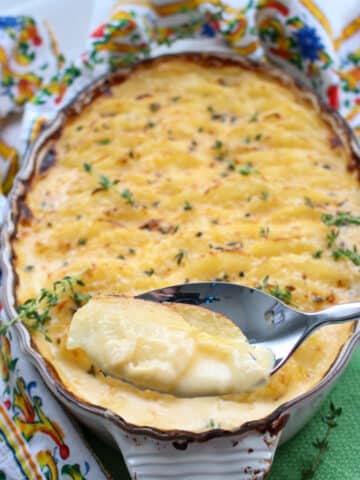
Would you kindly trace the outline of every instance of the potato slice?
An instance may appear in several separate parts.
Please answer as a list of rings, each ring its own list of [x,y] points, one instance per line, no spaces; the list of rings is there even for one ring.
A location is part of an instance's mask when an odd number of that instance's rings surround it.
[[[270,350],[250,345],[242,333],[228,318],[204,308],[180,304],[160,304],[139,299],[116,296],[95,296],[73,315],[67,342],[67,349],[80,348],[85,352],[97,368],[110,375],[121,378],[137,386],[166,392],[181,396],[215,395],[248,391],[266,382],[274,363],[274,357]]]

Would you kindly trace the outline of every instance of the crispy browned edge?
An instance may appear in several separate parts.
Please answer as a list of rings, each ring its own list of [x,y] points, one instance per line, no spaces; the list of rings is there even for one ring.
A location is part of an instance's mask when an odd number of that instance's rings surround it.
[[[150,67],[155,63],[163,63],[175,58],[209,67],[237,66],[255,71],[296,90],[309,95],[308,103],[313,108],[314,100],[320,108],[320,113],[338,140],[338,135],[329,121],[330,117],[336,122],[336,126],[345,134],[346,142],[340,141],[342,148],[347,148],[349,155],[348,169],[352,171],[357,169],[360,181],[360,156],[352,146],[352,142],[356,142],[355,136],[349,126],[340,115],[321,100],[316,93],[302,83],[275,67],[267,64],[260,64],[247,59],[224,58],[215,54],[197,53],[181,53],[172,55],[166,55],[156,58],[143,61],[136,65],[126,74],[116,72],[105,76],[94,86],[89,87],[79,94],[77,98],[68,106],[64,109],[65,119],[63,123],[56,132],[49,137],[38,153],[31,176],[26,182],[22,182],[25,188],[20,196],[11,199],[11,205],[12,217],[15,227],[10,239],[11,249],[11,262],[14,278],[13,290],[15,301],[17,300],[16,290],[19,282],[15,264],[16,255],[13,248],[13,240],[17,233],[17,225],[20,219],[21,207],[26,206],[25,199],[33,181],[39,172],[39,154],[51,149],[57,139],[61,136],[63,125],[66,120],[76,116],[91,101],[101,95],[111,93],[111,86],[122,82],[130,77],[132,73]],[[287,421],[289,416],[286,412],[292,405],[312,394],[313,389],[294,399],[281,405],[269,415],[261,419],[244,423],[238,428],[233,430],[215,429],[202,432],[194,432],[183,430],[164,430],[129,423],[119,415],[106,409],[85,400],[69,390],[61,380],[56,370],[52,365],[41,353],[31,336],[31,346],[42,358],[50,375],[54,379],[56,390],[71,403],[89,412],[108,418],[110,413],[112,421],[129,434],[144,435],[160,440],[168,440],[173,441],[174,448],[185,449],[190,442],[203,442],[218,437],[240,435],[250,430],[265,431],[275,434],[283,428]],[[324,378],[332,367],[325,373]]]

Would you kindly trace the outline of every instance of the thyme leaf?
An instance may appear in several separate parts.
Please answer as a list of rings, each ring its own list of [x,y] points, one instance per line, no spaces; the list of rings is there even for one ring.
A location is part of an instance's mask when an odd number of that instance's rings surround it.
[[[261,284],[256,287],[258,289],[264,291],[269,294],[277,298],[281,301],[289,305],[294,305],[292,302],[292,292],[288,286],[283,289],[277,284],[269,284],[269,277],[267,274],[264,278]]]
[[[132,192],[128,189],[124,189],[121,193],[121,197],[125,199],[127,203],[133,206],[135,202],[133,196]]]
[[[266,227],[261,227],[260,230],[260,236],[263,238],[268,238],[270,233],[270,229],[267,225]]]
[[[223,142],[221,140],[217,140],[214,142],[213,149],[219,150],[222,149],[223,145]]]
[[[327,235],[327,248],[331,248],[334,244],[335,241],[339,235],[339,230],[336,230],[332,229]]]
[[[323,214],[321,217],[322,222],[329,226],[343,226],[351,224],[358,225],[360,225],[360,216],[354,216],[349,212],[338,212],[334,215],[330,214]]]
[[[51,309],[58,305],[63,298],[70,298],[75,304],[77,308],[83,305],[92,297],[89,295],[85,295],[75,289],[80,286],[84,286],[84,282],[80,279],[70,276],[66,276],[62,279],[54,282],[50,290],[42,288],[38,296],[27,300],[16,308],[18,315],[7,324],[3,324],[0,328],[0,335],[5,335],[10,327],[21,320],[30,330],[42,333],[47,341],[51,342],[51,338],[48,336],[48,332],[45,325],[50,321],[51,317],[50,313]]]
[[[341,258],[347,258],[353,262],[355,266],[360,266],[360,255],[358,252],[357,247],[358,246],[354,245],[352,250],[351,250],[347,248],[339,248],[335,249],[332,253],[335,260],[337,260]]]
[[[111,143],[111,139],[107,138],[103,138],[105,139],[101,139],[96,142],[99,145],[106,145],[110,143]]]
[[[227,164],[227,169],[233,171],[236,169],[236,166],[234,161],[233,160],[229,160]]]
[[[313,446],[317,451],[309,466],[305,469],[302,472],[301,480],[308,480],[314,478],[317,471],[323,459],[324,454],[328,450],[329,446],[329,438],[332,430],[338,426],[337,419],[341,416],[342,412],[342,408],[336,407],[331,401],[329,413],[322,418],[322,422],[326,425],[325,431],[322,437],[318,438],[317,437],[313,443]]]
[[[92,173],[92,165],[90,163],[86,162],[84,162],[83,165],[83,169],[88,173]]]
[[[152,276],[155,272],[156,271],[152,268],[151,268],[147,270],[144,270],[144,273],[149,276]]]
[[[249,163],[245,166],[240,168],[239,171],[240,174],[246,176],[251,174],[256,173],[256,171],[253,166],[253,165]]]
[[[177,265],[181,265],[182,262],[185,256],[185,252],[182,248],[174,257],[175,262],[176,260]]]
[[[100,188],[104,190],[109,190],[117,183],[119,182],[115,181],[111,181],[108,177],[104,175],[100,175],[99,178],[99,180]]]
[[[97,177],[99,186],[93,191],[93,193],[101,191],[108,191],[113,189],[125,200],[128,205],[135,206],[135,201],[132,192],[127,188],[121,191],[121,192],[114,188],[120,182],[117,179],[113,180],[103,174],[99,174]],[[91,175],[94,175],[94,171],[92,165],[87,162],[83,162],[83,169]]]

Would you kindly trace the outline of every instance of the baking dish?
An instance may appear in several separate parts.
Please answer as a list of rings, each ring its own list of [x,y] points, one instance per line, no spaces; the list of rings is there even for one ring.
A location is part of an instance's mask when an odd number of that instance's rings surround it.
[[[121,450],[131,475],[137,479],[204,478],[224,478],[236,475],[244,479],[261,479],[265,477],[270,468],[274,453],[279,441],[285,441],[298,431],[312,415],[345,367],[360,336],[358,326],[342,350],[333,365],[316,388],[278,408],[265,418],[247,423],[232,431],[226,431],[215,428],[202,433],[183,431],[163,431],[154,428],[131,425],[111,411],[83,402],[70,393],[60,382],[54,370],[37,351],[26,328],[18,323],[15,327],[22,349],[39,370],[46,384],[58,399],[82,421],[92,428],[106,440],[115,441]],[[46,141],[58,132],[68,115],[76,113],[99,91],[105,90],[113,79],[126,74],[125,70],[112,75],[102,78],[84,92],[70,105],[59,113],[57,117],[40,135],[27,153],[24,165],[16,180],[10,199],[11,207],[2,235],[2,265],[4,276],[2,290],[5,312],[10,319],[14,317],[16,274],[12,265],[11,239],[16,227],[20,201],[32,176],[36,164],[43,155]],[[316,106],[331,125],[341,139],[353,152],[354,162],[359,162],[359,147],[344,121],[336,114],[323,105],[312,92],[301,86],[302,95]],[[217,54],[220,63],[227,59],[236,60],[249,68],[264,69],[270,75],[287,84],[294,82],[286,74],[274,68],[254,65],[231,54]],[[216,58],[212,56],[212,61],[216,63]]]

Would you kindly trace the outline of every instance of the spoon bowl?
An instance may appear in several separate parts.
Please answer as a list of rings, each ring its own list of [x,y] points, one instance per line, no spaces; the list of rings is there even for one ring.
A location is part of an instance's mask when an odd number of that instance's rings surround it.
[[[172,286],[147,292],[136,297],[143,299],[161,303],[168,302],[182,303],[201,306],[229,317],[248,339],[249,343],[268,348],[272,350],[275,360],[271,374],[275,373],[291,356],[312,332],[323,325],[360,319],[360,302],[339,305],[328,308],[322,311],[311,313],[303,313],[287,305],[273,296],[268,294],[261,290],[241,285],[224,282],[199,282]]]

